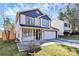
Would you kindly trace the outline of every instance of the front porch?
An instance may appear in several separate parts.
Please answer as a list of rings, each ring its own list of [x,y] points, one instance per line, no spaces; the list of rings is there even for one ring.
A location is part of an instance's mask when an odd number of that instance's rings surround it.
[[[42,29],[34,28],[22,28],[21,32],[22,31],[21,39],[20,39],[22,42],[25,41],[38,40],[42,40],[43,39],[42,36]]]
[[[20,51],[24,51],[29,50],[29,43],[35,43],[35,45],[39,45],[40,47],[46,43],[52,42],[54,44],[56,41],[56,39],[50,40],[52,39],[48,40],[50,39],[46,40],[36,40],[26,41],[20,42],[16,42],[18,50]]]

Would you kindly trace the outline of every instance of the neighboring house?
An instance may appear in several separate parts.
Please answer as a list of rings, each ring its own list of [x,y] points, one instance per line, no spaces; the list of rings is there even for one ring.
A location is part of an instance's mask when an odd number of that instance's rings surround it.
[[[74,24],[76,25],[75,28],[76,33],[78,33],[79,35],[79,24],[78,23]]]
[[[15,24],[16,28],[16,37],[20,42],[34,40],[41,40],[50,39],[54,39],[58,37],[57,30],[58,32],[58,29],[51,27],[51,18],[49,16],[45,15],[38,9],[35,9],[26,11],[17,12],[16,17],[16,26]]]
[[[65,21],[64,19],[64,33],[72,33],[72,27],[71,23],[68,23],[70,22],[66,19]]]
[[[58,34],[59,36],[63,36],[64,35],[63,31],[64,33],[64,22],[61,20],[57,19],[53,19],[51,25],[51,26],[56,28],[59,29]]]
[[[72,33],[72,26],[69,22],[68,20],[64,20],[63,22],[63,20],[55,19],[53,20],[52,21],[51,26],[56,28],[59,29],[58,34],[59,36],[63,36],[65,32],[68,33]]]

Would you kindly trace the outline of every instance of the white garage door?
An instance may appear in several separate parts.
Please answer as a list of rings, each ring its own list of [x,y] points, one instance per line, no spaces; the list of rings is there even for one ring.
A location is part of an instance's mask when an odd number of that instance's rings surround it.
[[[45,31],[44,34],[44,39],[51,39],[56,38],[56,32],[49,31]]]

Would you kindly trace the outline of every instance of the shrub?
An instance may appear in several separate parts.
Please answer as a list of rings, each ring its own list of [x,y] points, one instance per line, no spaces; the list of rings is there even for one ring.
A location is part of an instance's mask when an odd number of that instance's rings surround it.
[[[28,49],[28,54],[32,55],[33,57],[35,53],[40,50],[40,44],[36,42],[30,42],[28,45],[29,51]]]

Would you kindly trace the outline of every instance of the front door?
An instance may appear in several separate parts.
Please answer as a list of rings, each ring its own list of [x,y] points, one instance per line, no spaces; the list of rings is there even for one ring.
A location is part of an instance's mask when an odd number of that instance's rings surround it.
[[[41,30],[40,29],[36,29],[36,40],[40,40],[42,35],[41,32]]]

